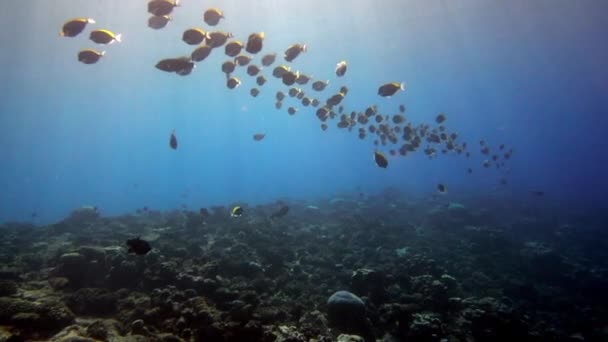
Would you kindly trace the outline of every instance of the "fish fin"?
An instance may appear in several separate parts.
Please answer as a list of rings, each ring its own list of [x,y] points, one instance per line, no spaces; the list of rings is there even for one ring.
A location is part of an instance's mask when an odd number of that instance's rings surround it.
[[[95,24],[96,22],[95,20],[91,18],[87,18],[87,22],[91,24]]]
[[[62,37],[66,36],[64,35],[66,34],[62,31],[60,31],[59,35]]]
[[[121,42],[122,40],[122,34],[117,34],[119,35],[116,35],[114,39],[118,42]]]

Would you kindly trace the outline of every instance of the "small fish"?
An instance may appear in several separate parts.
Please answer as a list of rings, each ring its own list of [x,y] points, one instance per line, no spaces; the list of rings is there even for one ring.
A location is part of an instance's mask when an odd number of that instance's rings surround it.
[[[194,50],[191,54],[191,59],[196,62],[198,62],[202,61],[207,58],[210,54],[212,50],[210,46],[202,44]]]
[[[263,133],[257,133],[253,135],[253,140],[256,141],[260,141],[264,139],[265,138],[265,134]]]
[[[400,124],[404,122],[405,120],[404,116],[399,114],[397,114],[392,117],[393,124]]]
[[[277,109],[281,109],[282,107],[282,101],[278,101],[276,102],[275,103],[275,108]]]
[[[311,103],[313,107],[317,107],[320,103],[321,102],[317,99],[313,99]]]
[[[311,99],[308,97],[304,97],[301,101],[302,105],[306,107],[308,107],[311,103]]]
[[[156,64],[156,68],[163,71],[167,72],[171,72],[182,73],[188,70],[190,70],[194,67],[194,63],[187,57],[181,57],[179,58],[172,58],[164,59],[160,61]]]
[[[129,239],[125,242],[128,247],[128,253],[134,253],[137,255],[144,255],[148,253],[151,249],[151,248],[150,244],[146,241],[139,238],[141,237],[138,237],[134,239]]]
[[[232,208],[230,215],[232,217],[238,217],[242,216],[242,215],[244,211],[243,211],[242,207],[238,206],[236,206]]]
[[[154,15],[149,17],[148,22],[148,27],[157,30],[164,28],[168,23],[170,20],[171,22],[171,17],[167,15],[160,16],[156,16]]]
[[[347,86],[342,86],[341,85],[340,90],[339,92],[345,94],[343,95],[347,95],[349,90]]]
[[[378,91],[378,95],[385,97],[389,97],[393,95],[398,91],[401,90],[405,90],[405,84],[403,83],[391,82],[392,83],[387,83],[379,87]]]
[[[338,63],[337,64],[335,70],[336,75],[339,77],[340,77],[344,76],[347,70],[347,63],[346,61],[342,61]]]
[[[223,63],[221,67],[221,70],[228,75],[235,71],[236,65],[232,60],[228,60]]]
[[[261,61],[263,66],[267,66],[266,67],[271,65],[275,62],[277,54],[275,53],[270,53],[272,54],[267,54],[263,56]]]
[[[229,77],[227,81],[227,86],[229,89],[233,89],[237,87],[241,84],[241,82],[238,78],[234,77]]]
[[[263,75],[259,75],[256,79],[256,84],[259,86],[263,86],[266,82],[267,80],[266,79]]]
[[[437,185],[437,191],[441,194],[446,194],[448,190],[446,185],[441,183]]]
[[[223,12],[216,8],[213,8],[206,10],[203,15],[203,18],[204,22],[211,26],[215,26],[219,23],[220,19],[224,18]]]
[[[301,89],[293,87],[289,89],[288,94],[290,97],[294,97],[300,93],[301,91]]]
[[[222,46],[226,43],[228,39],[233,37],[233,34],[228,32],[216,31],[212,31],[214,32],[207,32],[206,38],[207,42],[207,44],[213,48],[216,48]]]
[[[225,54],[231,57],[235,57],[240,54],[241,51],[244,46],[242,42],[236,40],[230,42],[225,45]]]
[[[340,104],[341,102],[344,98],[344,94],[340,93],[339,93],[332,95],[328,100],[327,98],[326,104],[331,107]]]
[[[86,64],[94,64],[98,62],[101,57],[105,55],[105,51],[100,52],[96,50],[92,49],[83,49],[85,50],[81,50],[78,54],[78,60],[83,63]]]
[[[170,14],[175,7],[179,6],[179,0],[152,0],[148,2],[148,12],[156,16],[161,16]]]
[[[293,115],[297,112],[297,109],[294,107],[289,107],[288,110],[288,114]]]
[[[192,28],[184,31],[182,35],[182,40],[186,43],[190,45],[198,45],[202,43],[205,39],[206,37],[206,33],[203,29],[199,28]]]
[[[287,86],[292,86],[295,82],[295,81],[299,76],[299,72],[295,72],[288,71],[282,75],[282,82]]]
[[[443,123],[447,118],[445,115],[446,114],[441,113],[436,116],[435,121],[439,124]]]
[[[172,130],[170,137],[170,140],[169,145],[171,149],[176,150],[178,146],[177,138],[176,138],[175,134],[175,130]]]
[[[65,37],[74,37],[81,33],[85,28],[87,24],[94,24],[95,20],[91,18],[76,18],[65,22],[60,32],[60,36]]]
[[[285,205],[284,205],[277,211],[272,214],[271,213],[270,219],[280,218],[284,216],[288,213],[289,209],[289,207]]]
[[[285,97],[285,93],[284,93],[281,91],[277,91],[276,96],[275,96],[277,101],[282,101]]]
[[[252,54],[256,54],[261,51],[263,47],[263,43],[265,36],[264,32],[260,32],[258,33],[253,33],[249,35],[246,45],[245,49],[248,53]]]
[[[290,72],[290,68],[286,66],[282,65],[278,66],[273,69],[273,76],[277,78],[282,78],[284,74]]]
[[[375,151],[374,154],[374,160],[378,167],[383,168],[387,168],[388,164],[388,161],[384,154],[378,151]]]
[[[399,110],[401,113],[405,113],[406,109],[404,105],[402,104],[400,105],[399,106]]]
[[[248,56],[244,55],[239,55],[235,57],[235,63],[240,66],[245,66],[249,64],[251,62],[252,58]]]
[[[312,89],[316,91],[323,91],[329,83],[329,80],[325,81],[316,81],[313,83],[312,84]]]
[[[252,88],[250,91],[250,95],[254,97],[257,97],[258,96],[260,92],[259,89],[255,88]]]
[[[253,77],[257,75],[261,70],[257,65],[253,64],[252,64],[247,67],[247,73],[248,75]]]
[[[328,127],[327,124],[323,123],[322,123],[320,127],[321,127],[322,131],[326,131]]]
[[[94,42],[98,44],[111,44],[115,42],[121,42],[122,37],[121,34],[114,34],[113,32],[106,29],[97,29],[99,30],[95,30],[91,31],[89,38]]]
[[[296,58],[298,57],[301,52],[306,52],[308,47],[304,44],[294,44],[290,46],[289,46],[285,52],[284,54],[284,58],[286,61],[291,62]]]

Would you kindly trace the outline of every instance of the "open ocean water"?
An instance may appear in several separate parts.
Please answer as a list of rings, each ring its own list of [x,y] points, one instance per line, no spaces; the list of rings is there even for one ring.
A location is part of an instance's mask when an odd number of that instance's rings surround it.
[[[114,1],[23,0],[3,2],[0,66],[0,341],[570,341],[608,341],[608,158],[606,136],[608,125],[607,3],[600,1],[486,1],[470,0],[238,1],[160,0]]]

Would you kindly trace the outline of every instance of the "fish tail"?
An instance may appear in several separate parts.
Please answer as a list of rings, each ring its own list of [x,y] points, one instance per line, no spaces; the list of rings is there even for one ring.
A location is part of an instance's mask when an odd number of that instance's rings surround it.
[[[175,7],[180,6],[180,0],[175,0],[175,4],[174,2],[175,6],[174,4]]]
[[[400,88],[403,92],[405,89],[405,84],[406,83],[402,82],[400,84]]]
[[[307,45],[305,44],[303,44],[301,50],[303,51],[301,52],[306,52],[307,50]]]
[[[122,40],[122,34],[118,34],[115,36],[115,40],[118,42],[121,42]]]
[[[87,18],[87,22],[91,24],[95,24],[96,22],[95,20],[91,18]]]

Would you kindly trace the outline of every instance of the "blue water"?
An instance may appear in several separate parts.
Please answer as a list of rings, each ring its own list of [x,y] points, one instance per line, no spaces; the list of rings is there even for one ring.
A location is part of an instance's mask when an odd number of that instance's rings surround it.
[[[607,3],[599,1],[364,1],[205,1],[183,0],[166,29],[156,31],[147,27],[146,1],[103,1],[31,0],[6,2],[1,13],[0,126],[0,221],[26,220],[44,224],[62,218],[72,209],[86,204],[98,206],[105,215],[127,213],[145,205],[157,209],[190,208],[232,203],[263,203],[286,197],[307,200],[352,191],[375,192],[392,185],[416,196],[431,196],[438,182],[449,184],[450,196],[506,196],[531,201],[528,190],[545,190],[545,200],[561,206],[605,206],[608,187],[605,133],[607,128],[608,48],[605,43]],[[219,64],[228,59],[220,48],[185,78],[154,69],[159,59],[187,55],[194,49],[181,41],[182,31],[193,26],[207,27],[202,21],[202,10],[216,6],[223,10],[227,19],[216,26],[243,41],[252,32],[265,31],[266,37],[263,53],[282,53],[291,43],[306,43],[309,50],[294,61],[292,68],[331,82],[319,98],[323,101],[345,84],[350,90],[343,103],[347,112],[376,104],[383,114],[397,114],[399,103],[407,106],[406,118],[415,123],[431,122],[439,111],[448,114],[446,125],[468,143],[474,158],[447,154],[430,161],[421,150],[406,157],[391,157],[389,169],[380,169],[372,161],[373,139],[359,140],[356,133],[337,129],[333,120],[327,132],[322,132],[313,109],[300,106],[296,116],[289,116],[285,109],[296,101],[287,97],[280,112],[274,108],[274,92],[288,89],[271,76],[271,69],[262,71],[269,81],[256,99],[248,94],[254,82],[241,67],[235,74],[244,81],[238,89],[228,90]],[[123,42],[105,47],[106,56],[96,65],[84,65],[75,60],[79,49],[97,47],[87,37],[91,28],[107,28],[123,35]],[[483,138],[492,146],[503,143],[515,151],[505,170],[483,170],[477,142]],[[84,16],[97,20],[75,39],[57,35],[66,19]],[[390,81],[406,82],[407,90],[387,99],[377,96],[377,86]],[[336,62],[346,59],[350,65],[345,77],[338,79],[333,72]],[[169,134],[174,128],[180,145],[176,152],[168,147]],[[252,134],[265,131],[267,139],[254,143]],[[508,178],[508,186],[498,186],[500,177]],[[466,167],[474,167],[474,175],[467,175]]]

